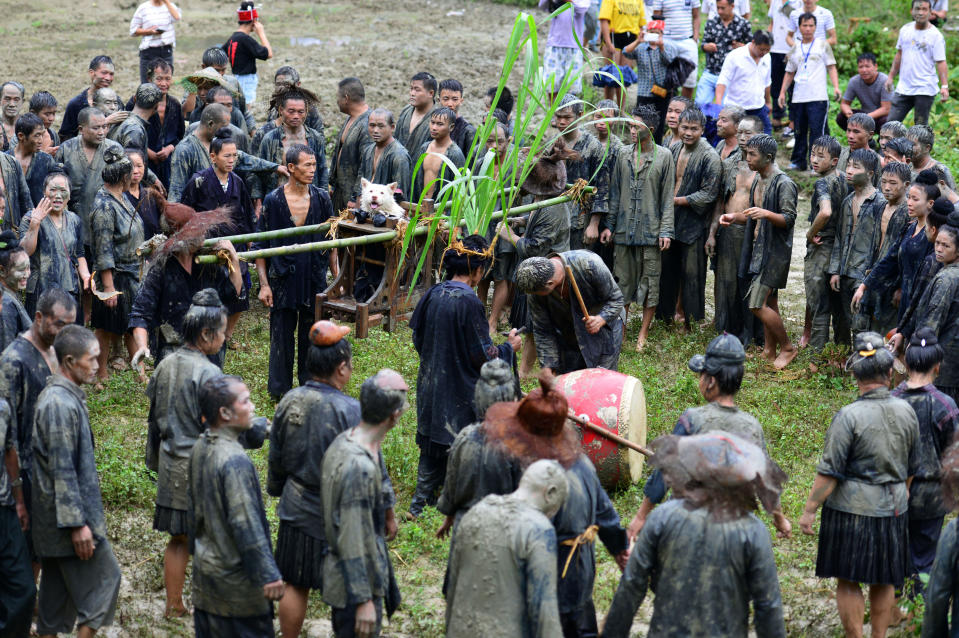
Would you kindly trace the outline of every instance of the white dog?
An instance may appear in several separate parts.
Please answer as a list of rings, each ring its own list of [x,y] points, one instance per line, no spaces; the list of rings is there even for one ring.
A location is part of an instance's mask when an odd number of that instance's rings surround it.
[[[391,217],[404,217],[406,214],[403,208],[395,201],[393,194],[397,186],[396,182],[385,185],[375,184],[364,178],[360,178],[362,186],[359,209],[373,213],[379,212]]]

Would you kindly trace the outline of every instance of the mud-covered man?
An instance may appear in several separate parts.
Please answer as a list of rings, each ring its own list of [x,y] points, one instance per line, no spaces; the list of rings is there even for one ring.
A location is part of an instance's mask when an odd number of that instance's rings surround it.
[[[719,156],[703,136],[706,120],[702,111],[694,107],[688,107],[678,116],[680,143],[670,146],[675,164],[674,207],[675,238],[669,249],[663,253],[660,298],[660,304],[657,315],[666,320],[680,319],[689,327],[690,321],[701,321],[705,316],[706,259],[705,248],[706,233],[720,188],[722,165]]]
[[[750,188],[749,207],[740,213],[727,213],[720,217],[720,225],[745,224],[745,241],[741,258],[739,276],[750,281],[746,294],[747,304],[751,313],[762,322],[765,334],[763,356],[772,361],[776,369],[782,369],[796,357],[798,351],[788,337],[778,306],[778,290],[786,286],[792,249],[792,235],[795,222],[798,191],[796,184],[778,168],[776,163],[777,143],[772,137],[764,134],[752,137],[746,146],[746,160],[750,169],[757,174]]]
[[[457,537],[451,545],[446,615],[446,635],[450,638],[468,638],[476,636],[499,638],[513,637],[546,638],[562,635],[556,595],[557,568],[556,563],[557,540],[550,519],[565,502],[569,489],[563,468],[555,461],[541,460],[532,464],[524,473],[516,491],[504,496],[488,495],[462,518]]]
[[[757,635],[778,638],[785,636],[781,595],[771,543],[765,524],[752,513],[759,501],[768,512],[778,503],[786,476],[755,444],[722,430],[688,437],[665,436],[654,442],[654,464],[663,471],[676,497],[653,512],[638,536],[609,611],[602,636],[606,638],[628,638],[635,614],[650,588],[655,593],[650,635],[704,635],[717,632],[727,636],[747,637],[751,617]]]
[[[599,256],[589,251],[578,250],[551,254],[545,257],[531,257],[520,264],[516,276],[518,290],[528,294],[529,313],[538,356],[541,366],[559,374],[589,367],[599,367],[616,370],[623,338],[624,316],[624,297],[612,275]],[[584,316],[581,303],[585,305],[588,314]]]
[[[277,399],[292,388],[293,368],[295,358],[300,384],[307,382],[306,365],[309,330],[313,323],[313,305],[316,295],[327,288],[326,274],[331,255],[328,250],[255,259],[260,283],[259,299],[270,311],[270,348],[268,392]],[[315,175],[318,169],[317,156],[309,146],[294,143],[285,153],[285,161],[290,177],[286,184],[270,192],[264,200],[263,209],[258,221],[258,232],[320,224],[334,216],[331,200],[327,192],[315,185]],[[326,237],[321,232],[301,236],[267,240],[255,243],[255,248],[271,248],[296,243],[320,241]],[[334,250],[331,258],[337,258]]]
[[[19,461],[19,477],[22,481],[25,506],[29,514],[32,510],[33,424],[37,399],[58,366],[53,344],[58,333],[66,326],[75,322],[77,307],[74,297],[58,288],[45,291],[40,297],[33,322],[29,330],[16,337],[0,356],[0,395],[9,404],[15,424],[15,432]],[[33,546],[32,535],[27,533],[28,552],[35,569],[39,571],[39,564]]]
[[[634,122],[629,125],[632,144],[616,154],[610,176],[610,201],[605,228],[600,237],[602,244],[615,243],[614,275],[623,293],[625,305],[635,301],[641,308],[642,322],[635,349],[640,352],[645,346],[649,328],[658,305],[662,255],[662,251],[668,250],[674,236],[673,195],[670,187],[674,182],[674,166],[669,149],[656,145],[652,133],[659,125],[659,114],[651,105],[638,105],[633,113]]]
[[[41,561],[42,576],[40,582],[37,633],[44,637],[77,631],[79,637],[90,638],[103,626],[112,624],[121,582],[121,570],[108,539],[94,452],[94,440],[82,385],[95,382],[98,366],[99,344],[91,331],[71,324],[60,331],[53,344],[60,366],[38,398],[32,443],[33,455],[32,531],[35,550]]]
[[[728,154],[722,163],[722,182],[705,246],[706,254],[714,259],[714,297],[715,309],[714,328],[720,332],[728,332],[737,336],[741,342],[748,344],[752,339],[752,322],[745,301],[745,287],[741,284],[738,274],[741,251],[745,229],[742,225],[719,226],[719,218],[725,213],[742,213],[748,206],[750,188],[755,176],[745,159],[746,145],[752,137],[762,132],[762,121],[755,115],[745,115],[738,123],[735,137],[738,143],[737,150]],[[727,107],[721,113],[726,113],[737,107]]]
[[[609,174],[613,159],[608,148],[587,131],[583,121],[583,102],[577,95],[567,94],[561,100],[559,109],[555,112],[552,124],[563,136],[566,142],[566,146],[579,155],[578,159],[565,160],[567,183],[574,183],[582,179],[595,188],[589,210],[580,210],[579,206],[570,206],[570,249],[577,250],[593,244],[599,239],[601,218],[608,213],[609,201]]]
[[[416,489],[408,512],[411,518],[418,517],[427,504],[436,504],[436,493],[443,484],[446,475],[447,455],[457,433],[475,420],[473,405],[474,390],[483,364],[492,359],[502,359],[512,364],[521,341],[513,329],[507,342],[496,347],[490,339],[483,304],[474,291],[489,266],[488,243],[480,235],[472,235],[444,252],[445,281],[431,288],[418,304],[410,321],[414,345],[420,358],[417,388],[417,444],[420,449]]]
[[[437,82],[434,76],[427,72],[422,71],[415,74],[410,81],[408,103],[399,113],[395,135],[397,139],[411,154],[418,151],[424,143],[429,141],[429,114],[434,110],[437,87]],[[413,158],[414,165],[419,157]]]
[[[339,82],[337,90],[337,109],[347,117],[337,136],[332,158],[329,181],[332,192],[333,208],[337,213],[346,208],[351,198],[353,187],[358,179],[364,149],[371,141],[368,123],[371,110],[365,99],[365,89],[361,81],[354,77],[347,77]]]
[[[395,196],[401,201],[408,201],[411,193],[411,159],[407,150],[394,136],[396,126],[393,113],[386,109],[378,108],[372,110],[369,115],[368,126],[369,137],[372,142],[362,150],[360,165],[356,180],[352,188],[351,198],[354,202],[359,199],[362,189],[360,179],[364,178],[375,184],[395,184]]]
[[[326,144],[325,139],[320,132],[308,127],[305,123],[309,109],[313,104],[311,97],[295,87],[276,92],[274,98],[279,112],[280,126],[266,134],[256,152],[262,159],[279,164],[283,164],[285,155],[294,145],[306,145],[311,149],[317,164],[312,183],[316,187],[325,190],[329,188],[329,172],[326,159]],[[274,174],[264,174],[260,178],[262,182],[263,193],[268,193],[284,183]]]
[[[202,433],[193,448],[189,465],[188,488],[191,541],[194,568],[192,581],[195,631],[198,638],[212,638],[222,636],[274,636],[272,602],[282,598],[286,589],[271,552],[269,526],[266,517],[259,480],[255,468],[239,442],[242,435],[253,427],[254,409],[249,390],[240,377],[223,375],[209,379],[199,388],[198,405],[208,429]]]
[[[400,593],[395,581],[386,544],[387,534],[387,511],[390,505],[382,488],[382,442],[408,408],[408,386],[397,372],[384,368],[365,381],[360,388],[361,420],[356,426],[340,434],[328,449],[323,461],[321,498],[325,533],[330,549],[323,566],[323,599],[331,608],[334,636],[341,637],[373,638],[380,635],[383,612],[390,617],[400,603]]]
[[[267,489],[269,494],[280,498],[276,511],[280,522],[275,553],[277,564],[288,589],[278,608],[281,632],[285,636],[299,636],[305,616],[310,589],[322,592],[323,562],[328,550],[325,534],[321,499],[322,463],[326,451],[338,435],[360,423],[360,402],[344,393],[353,371],[352,349],[346,335],[350,328],[321,320],[311,327],[307,365],[310,381],[286,394],[277,407],[270,435],[269,471]],[[397,530],[393,513],[394,493],[385,465],[381,465],[384,501],[388,506],[386,517],[386,538],[391,541]]]
[[[149,121],[156,112],[159,102],[165,98],[159,87],[152,83],[144,83],[139,86],[134,97],[133,107],[129,117],[120,124],[110,133],[109,137],[120,144],[125,149],[132,148],[140,151],[146,158],[148,146]]]
[[[429,131],[430,141],[423,144],[415,153],[416,158],[425,155],[422,164],[414,179],[412,202],[419,202],[421,198],[436,198],[444,185],[450,181],[451,171],[447,164],[447,160],[459,168],[465,164],[465,156],[451,136],[456,120],[456,112],[449,108],[441,106],[434,109],[429,116]]]

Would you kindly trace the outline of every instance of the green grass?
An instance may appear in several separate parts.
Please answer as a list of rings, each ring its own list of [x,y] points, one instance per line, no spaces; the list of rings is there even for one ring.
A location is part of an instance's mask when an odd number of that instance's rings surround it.
[[[764,426],[770,452],[791,477],[783,499],[785,513],[796,522],[811,484],[824,433],[835,410],[856,396],[851,381],[825,359],[842,360],[843,352],[832,351],[832,356],[814,359],[804,351],[786,373],[777,373],[751,351],[739,406],[757,416]],[[132,372],[115,373],[104,392],[92,394],[89,403],[97,444],[97,460],[111,524],[123,527],[114,543],[135,553],[138,562],[162,551],[163,537],[148,529],[155,487],[142,462],[148,404]],[[619,369],[642,380],[646,394],[650,440],[670,431],[684,408],[702,403],[694,376],[685,366],[690,356],[703,350],[714,332],[709,325],[682,336],[655,322],[646,352],[638,354],[629,349],[639,325],[630,323]],[[448,551],[448,541],[434,538],[443,517],[431,509],[415,523],[403,523],[390,551],[406,601],[391,624],[409,636],[441,636],[443,607],[440,587]],[[375,328],[368,339],[354,341],[354,373],[346,392],[356,396],[360,382],[384,366],[398,370],[414,389],[414,405],[384,442],[385,457],[399,498],[398,513],[407,509],[415,483],[418,449],[415,444],[415,388],[418,360],[406,326],[391,334]],[[798,535],[798,525],[793,539],[776,543],[776,554],[782,580],[788,620],[794,613],[797,625],[790,621],[790,635],[805,635],[792,629],[817,621],[833,628],[837,620],[830,600],[821,590],[830,586],[812,578],[815,555],[815,539]],[[271,416],[274,406],[266,390],[268,347],[267,316],[259,308],[243,318],[235,336],[239,349],[228,352],[226,372],[242,375],[252,390],[258,413]],[[604,548],[596,548],[600,561],[595,592],[597,609],[607,610],[620,575]],[[626,525],[642,499],[641,483],[611,495]],[[163,593],[158,559],[151,561],[148,576],[133,584],[139,594],[157,597]],[[265,449],[249,453],[262,477],[267,469]],[[327,612],[315,595],[308,616],[325,617]],[[276,532],[275,500],[264,495],[272,528]],[[127,621],[137,627],[143,620],[132,614]],[[138,525],[122,524],[135,516]]]

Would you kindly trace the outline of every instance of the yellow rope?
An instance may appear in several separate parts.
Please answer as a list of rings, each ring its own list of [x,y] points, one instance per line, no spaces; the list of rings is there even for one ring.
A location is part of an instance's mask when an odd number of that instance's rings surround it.
[[[331,239],[337,239],[337,233],[340,222],[350,220],[353,216],[351,209],[345,209],[339,212],[339,216],[330,220],[330,227],[327,233],[327,237]]]
[[[562,573],[561,578],[565,578],[569,566],[578,548],[582,545],[594,543],[599,529],[596,524],[590,526],[581,534],[574,538],[563,541],[561,545],[572,547],[567,559]]]
[[[584,191],[589,186],[585,179],[580,178],[568,189],[562,195],[567,196],[580,205],[581,213],[589,212],[591,203],[594,196],[593,193]]]

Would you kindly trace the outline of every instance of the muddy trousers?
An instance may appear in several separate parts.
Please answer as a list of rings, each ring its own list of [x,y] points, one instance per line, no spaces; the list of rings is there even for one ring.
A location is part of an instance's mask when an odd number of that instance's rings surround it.
[[[294,354],[296,359],[298,379],[301,386],[308,378],[306,371],[306,357],[309,347],[309,332],[314,320],[314,313],[311,308],[303,307],[296,309],[272,309],[270,313],[270,346],[268,388],[269,394],[274,397],[281,397],[292,388],[293,376]]]
[[[24,533],[22,531],[14,506],[0,506],[0,583],[0,636],[12,638],[27,638],[30,633],[31,620],[36,592],[30,558]]]
[[[832,290],[829,285],[830,275],[826,272],[833,247],[833,240],[827,240],[820,244],[808,244],[804,264],[804,284],[807,302],[811,315],[811,335],[809,345],[815,351],[822,350],[829,340],[831,322],[836,342],[848,342],[850,329],[848,317],[843,311],[840,294]]]
[[[740,285],[738,270],[742,243],[746,226],[739,224],[719,228],[717,232],[714,281],[715,311],[714,321],[715,329],[719,332],[727,332],[736,336],[748,346],[748,342],[744,338],[746,318],[752,316],[745,303],[746,289]]]
[[[418,466],[416,487],[410,505],[409,512],[414,516],[419,516],[426,505],[435,506],[438,498],[438,492],[442,487],[446,476],[448,453],[449,448],[434,444],[429,445],[430,450],[421,446]]]
[[[672,322],[677,298],[681,297],[687,325],[692,321],[702,321],[705,317],[705,289],[707,261],[704,248],[705,244],[705,236],[701,236],[690,244],[674,240],[670,248],[662,253],[662,272],[660,282],[660,298],[656,316],[666,322]]]
[[[560,621],[563,633],[563,638],[596,638],[598,635],[598,629],[595,608],[592,600],[589,600],[583,607],[572,612],[560,613]]]

